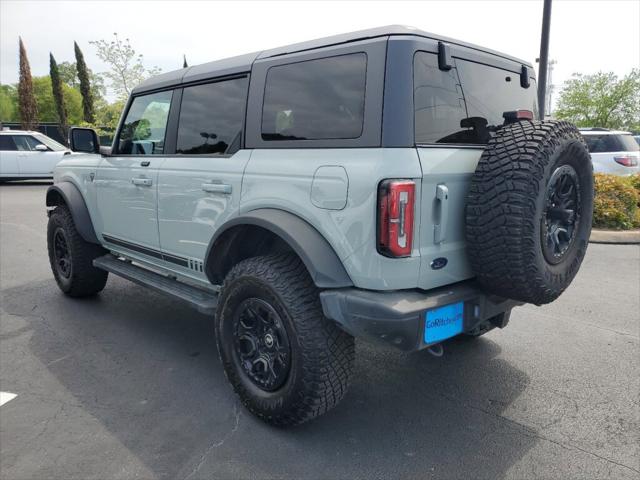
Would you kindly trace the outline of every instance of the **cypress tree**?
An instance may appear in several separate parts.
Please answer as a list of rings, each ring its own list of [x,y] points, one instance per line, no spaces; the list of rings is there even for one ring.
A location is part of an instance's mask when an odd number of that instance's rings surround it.
[[[35,130],[38,126],[38,112],[36,100],[34,95],[32,79],[29,63],[24,45],[21,38],[19,36],[19,78],[18,93],[19,111],[21,122],[21,128],[25,130]]]
[[[187,68],[188,66],[186,59],[186,55],[183,54],[183,68]]]
[[[58,114],[59,124],[59,128],[63,138],[67,138],[68,127],[67,112],[66,104],[64,99],[62,82],[60,76],[58,66],[51,52],[50,54],[50,74],[54,103]]]
[[[83,115],[85,122],[94,123],[94,113],[93,98],[91,93],[91,89],[88,69],[84,60],[84,56],[77,43],[74,40],[74,47],[77,73],[80,85],[80,91],[82,96],[83,110]]]

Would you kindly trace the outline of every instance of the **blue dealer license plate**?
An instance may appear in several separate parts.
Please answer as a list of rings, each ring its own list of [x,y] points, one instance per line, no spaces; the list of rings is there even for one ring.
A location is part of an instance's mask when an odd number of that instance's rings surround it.
[[[425,315],[425,332],[424,337],[425,343],[430,344],[436,343],[461,333],[463,329],[463,322],[464,302],[457,303],[448,305],[427,311]]]

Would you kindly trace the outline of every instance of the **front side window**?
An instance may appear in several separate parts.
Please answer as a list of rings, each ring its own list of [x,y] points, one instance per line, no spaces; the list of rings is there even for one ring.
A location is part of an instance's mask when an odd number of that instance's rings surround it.
[[[41,143],[29,135],[14,135],[14,140],[17,150],[24,151],[30,151],[35,150],[35,147]]]
[[[184,88],[181,105],[177,139],[177,154],[216,154],[220,155],[233,153],[239,149],[242,131],[248,84],[248,79],[245,77]]]
[[[414,58],[414,84],[415,142],[419,144],[486,144],[496,127],[504,123],[503,114],[508,111],[527,110],[537,113],[535,81],[527,88],[523,88],[520,83],[520,75],[509,71],[465,60],[456,59],[454,68],[444,72],[438,68],[438,59],[435,53],[417,52]]]
[[[13,139],[13,136],[7,135],[0,135],[0,151],[16,151],[17,149],[16,145]]]
[[[349,139],[360,137],[363,129],[367,56],[363,52],[272,67],[267,71],[262,118],[262,139],[267,141],[292,140]]]
[[[133,101],[121,129],[118,144],[118,153],[138,155],[163,154],[166,128],[172,95],[172,91],[165,91],[136,97]]]

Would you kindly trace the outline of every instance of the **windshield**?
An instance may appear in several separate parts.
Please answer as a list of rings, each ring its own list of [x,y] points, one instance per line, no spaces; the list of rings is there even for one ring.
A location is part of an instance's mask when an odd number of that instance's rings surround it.
[[[39,141],[44,144],[49,148],[54,151],[59,151],[68,150],[68,148],[61,144],[46,136],[42,134],[34,134],[34,137]]]

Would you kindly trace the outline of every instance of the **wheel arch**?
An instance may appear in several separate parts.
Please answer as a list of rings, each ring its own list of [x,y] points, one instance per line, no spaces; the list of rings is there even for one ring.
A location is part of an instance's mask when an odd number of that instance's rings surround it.
[[[69,181],[62,181],[51,186],[47,189],[46,198],[46,207],[55,207],[63,205],[67,207],[71,214],[76,228],[78,232],[85,241],[96,244],[100,244],[94,229],[93,225],[86,203],[82,194],[76,185]]]
[[[209,280],[214,284],[221,284],[226,274],[237,262],[253,256],[287,250],[293,251],[305,265],[315,285],[320,288],[338,288],[352,286],[353,284],[340,259],[326,239],[310,224],[296,215],[277,209],[257,209],[230,220],[219,229],[209,243],[205,258],[205,272]]]

